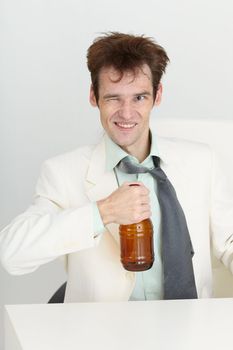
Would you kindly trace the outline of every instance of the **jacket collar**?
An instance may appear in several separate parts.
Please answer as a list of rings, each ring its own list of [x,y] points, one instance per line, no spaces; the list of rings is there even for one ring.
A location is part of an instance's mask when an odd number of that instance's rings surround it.
[[[100,141],[94,148],[93,152],[90,159],[89,166],[86,177],[86,182],[87,190],[93,189],[93,186],[103,186],[101,192],[107,194],[109,190],[112,190],[112,188],[117,188],[117,183],[113,171],[106,169],[106,158],[105,141],[103,137]],[[183,163],[184,159],[181,158],[177,155],[170,151],[174,149],[174,143],[177,144],[177,140],[174,140],[170,138],[165,138],[157,136],[156,141],[158,148],[161,161],[161,167],[174,166]],[[103,195],[100,197],[103,198]]]

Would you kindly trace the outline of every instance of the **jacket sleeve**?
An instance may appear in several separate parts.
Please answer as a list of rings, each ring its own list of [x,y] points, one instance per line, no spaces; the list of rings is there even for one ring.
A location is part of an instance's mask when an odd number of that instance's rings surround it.
[[[211,228],[211,233],[213,249],[214,254],[233,274],[233,185],[227,175],[229,175],[223,171],[223,164],[220,163],[220,158],[216,157],[216,153],[213,153],[212,158],[212,179],[210,220]]]
[[[83,206],[75,208],[67,208],[64,180],[62,174],[48,160],[42,167],[41,173],[36,188],[35,195],[33,204],[23,213],[15,218],[0,234],[0,256],[3,267],[11,274],[19,275],[35,271],[39,266],[66,254],[93,247],[98,243],[99,235],[94,233],[93,224],[93,210],[92,203],[88,202]]]

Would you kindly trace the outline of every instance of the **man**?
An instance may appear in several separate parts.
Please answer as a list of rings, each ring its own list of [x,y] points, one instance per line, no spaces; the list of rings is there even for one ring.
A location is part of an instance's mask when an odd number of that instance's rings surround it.
[[[65,301],[69,302],[82,301],[113,301],[182,298],[210,297],[212,292],[212,283],[210,253],[210,239],[212,240],[216,255],[227,265],[231,267],[233,245],[232,240],[233,227],[232,216],[232,203],[222,190],[222,182],[212,152],[207,146],[191,142],[159,138],[149,126],[150,114],[153,108],[160,104],[162,93],[161,79],[169,59],[164,49],[149,38],[118,33],[110,33],[96,39],[89,49],[87,57],[92,81],[90,92],[90,103],[99,109],[101,123],[106,132],[104,138],[96,146],[86,146],[56,157],[45,162],[36,188],[34,204],[3,230],[0,236],[1,262],[9,272],[17,275],[32,272],[41,265],[61,256],[66,256],[68,277]],[[135,273],[124,270],[120,262],[119,235],[119,224],[127,224],[139,222],[149,217],[153,220],[154,229],[155,262],[152,268],[146,272]],[[177,271],[167,276],[167,258],[173,255],[172,262]],[[125,158],[131,162],[130,171],[123,172]],[[168,243],[169,253],[164,250],[168,235],[174,244]],[[186,286],[180,286],[183,275],[188,281]],[[133,171],[132,167],[150,170],[141,172]],[[183,292],[175,296],[175,290],[177,286]],[[168,297],[165,292],[167,289],[172,292]],[[186,293],[189,287],[193,289],[191,293]],[[188,242],[183,249],[183,240]],[[184,237],[180,241],[180,231]],[[140,186],[129,186],[136,183]],[[166,287],[167,279],[170,284]]]

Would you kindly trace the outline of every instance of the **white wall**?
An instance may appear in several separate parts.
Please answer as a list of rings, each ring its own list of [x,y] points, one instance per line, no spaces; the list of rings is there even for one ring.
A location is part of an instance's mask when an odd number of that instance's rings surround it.
[[[75,0],[1,0],[0,5],[0,33],[1,37],[0,70],[0,95],[2,100],[0,106],[0,189],[0,227],[4,226],[16,215],[23,211],[30,203],[41,163],[44,159],[90,141],[96,140],[101,131],[98,122],[98,113],[88,105],[89,76],[86,66],[86,51],[93,39],[103,31],[123,31],[155,37],[159,43],[165,47],[171,60],[164,82],[164,97],[163,104],[154,114],[161,118],[217,118],[233,119],[232,79],[233,75],[233,29],[232,14],[233,6],[231,0],[172,0],[116,1],[102,0],[96,1],[86,0],[82,2]],[[50,295],[66,277],[58,262],[53,262],[31,275],[18,277],[8,276],[1,268],[0,273],[0,304],[19,303],[46,302]],[[0,340],[3,331],[0,327]]]

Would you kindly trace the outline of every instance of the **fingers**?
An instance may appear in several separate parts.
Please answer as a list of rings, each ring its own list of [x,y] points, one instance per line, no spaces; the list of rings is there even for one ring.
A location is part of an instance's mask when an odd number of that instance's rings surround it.
[[[143,204],[147,204],[150,202],[150,198],[149,195],[150,191],[141,183],[136,183],[139,185],[135,186],[132,186],[132,183],[129,184],[131,194],[134,199],[135,199],[136,203],[143,205]]]
[[[138,182],[126,182],[121,186],[109,196],[107,198],[100,201],[99,200],[97,204],[104,224],[112,223],[125,224],[137,223],[151,216],[150,201],[149,195],[149,191],[142,183]]]
[[[150,217],[151,217],[152,214],[150,204],[142,204],[132,209],[132,214],[129,218],[131,221],[131,223],[137,223],[146,219]]]
[[[130,198],[127,205],[131,207],[131,216],[130,214],[129,218],[131,221],[131,223],[137,223],[148,218],[152,215],[151,211],[150,202],[150,197],[149,195],[150,191],[146,188],[144,184],[140,182],[136,182],[132,183],[127,183],[130,193]]]

